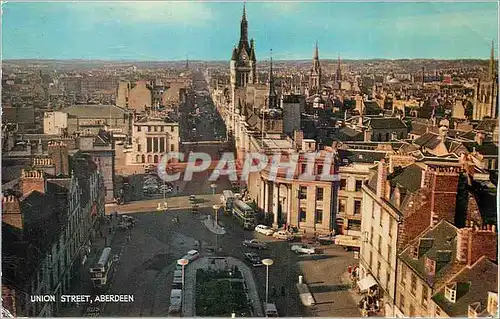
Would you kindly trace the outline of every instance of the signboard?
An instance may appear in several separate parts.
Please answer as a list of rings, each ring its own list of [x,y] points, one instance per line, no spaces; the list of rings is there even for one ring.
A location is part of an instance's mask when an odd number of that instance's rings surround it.
[[[335,239],[335,244],[338,245],[343,246],[360,247],[361,245],[361,241],[359,237],[348,236],[344,235],[338,235]]]

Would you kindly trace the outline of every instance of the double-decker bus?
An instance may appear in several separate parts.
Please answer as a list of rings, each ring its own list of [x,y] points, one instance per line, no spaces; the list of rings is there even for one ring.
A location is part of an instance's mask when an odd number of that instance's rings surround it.
[[[242,226],[245,229],[252,230],[255,226],[255,211],[247,204],[240,200],[234,199],[233,204],[232,211],[234,216]]]
[[[90,276],[93,284],[95,288],[103,288],[107,286],[111,272],[113,261],[111,257],[111,248],[106,246],[103,250],[98,261],[94,266],[90,268]]]

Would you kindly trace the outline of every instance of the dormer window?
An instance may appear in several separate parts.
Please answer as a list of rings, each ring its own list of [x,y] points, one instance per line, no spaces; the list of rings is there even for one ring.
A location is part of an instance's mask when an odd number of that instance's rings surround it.
[[[435,275],[436,269],[436,262],[428,257],[426,257],[425,264],[426,269],[429,274],[431,275]]]
[[[471,318],[477,318],[479,313],[481,312],[481,303],[479,302],[474,302],[468,306],[468,317]]]
[[[494,292],[488,292],[488,299],[487,310],[490,315],[495,317],[499,317],[497,316],[498,310],[498,294]]]
[[[454,303],[456,302],[457,284],[456,282],[450,284],[445,287],[445,298],[450,302]]]
[[[419,257],[418,251],[418,247],[417,247],[413,245],[410,248],[410,254],[413,259],[418,259]]]

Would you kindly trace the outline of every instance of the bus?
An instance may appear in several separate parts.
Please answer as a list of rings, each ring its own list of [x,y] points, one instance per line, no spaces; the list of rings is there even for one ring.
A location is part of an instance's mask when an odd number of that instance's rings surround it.
[[[98,261],[94,266],[90,268],[90,276],[93,284],[95,288],[102,288],[107,286],[110,272],[113,261],[111,257],[111,248],[106,246],[103,250]]]
[[[230,190],[225,190],[224,189],[223,194],[221,197],[221,202],[224,208],[225,212],[230,212],[232,209],[233,203],[235,199],[234,193]]]
[[[242,226],[244,229],[251,230],[255,227],[255,213],[253,209],[247,204],[240,200],[235,199],[233,202],[233,207],[232,211],[234,216]]]

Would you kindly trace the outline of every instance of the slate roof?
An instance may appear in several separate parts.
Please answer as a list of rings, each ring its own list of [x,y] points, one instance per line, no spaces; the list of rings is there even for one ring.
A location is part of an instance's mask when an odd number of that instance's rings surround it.
[[[371,118],[367,121],[367,125],[373,129],[401,129],[408,128],[406,124],[399,118],[395,117],[391,117],[393,118]]]
[[[393,176],[388,176],[388,177],[393,185],[397,185],[401,186],[411,192],[415,192],[421,188],[421,184],[423,168],[416,164],[411,164],[398,173]]]
[[[74,105],[63,109],[59,111],[66,113],[70,116],[73,116],[79,118],[87,118],[91,119],[100,118],[123,118],[123,114],[129,111],[125,109],[114,105]]]
[[[351,128],[348,127],[344,127],[340,129],[334,134],[335,139],[336,138],[342,141],[348,141],[363,140],[364,136],[363,132],[355,130]]]
[[[400,259],[412,269],[421,279],[425,281],[432,287],[437,283],[455,273],[463,267],[463,265],[455,263],[456,257],[457,229],[455,226],[445,220],[441,220],[435,227],[429,228],[415,239],[412,244],[406,247],[400,255]],[[436,262],[436,268],[434,276],[428,272],[425,265],[426,258],[430,258]],[[412,245],[419,249],[419,259],[414,259],[411,253]],[[419,239],[429,239],[423,242]],[[432,240],[431,244],[428,243]]]
[[[343,164],[347,159],[348,163],[373,163],[381,160],[385,158],[387,153],[380,151],[374,151],[356,150],[350,149],[346,150],[342,149],[337,150],[340,159]]]
[[[448,281],[450,284],[455,282],[458,284],[467,283],[468,289],[461,292],[457,292],[456,302],[449,302],[445,297],[445,287],[436,292],[432,298],[435,303],[451,317],[468,317],[468,308],[470,304],[477,302],[481,302],[481,309],[477,315],[480,315],[487,305],[488,297],[488,292],[498,292],[498,266],[484,256],[470,267],[465,267],[455,276]]]
[[[414,140],[413,143],[426,148],[433,149],[441,143],[441,140],[439,135],[432,133],[425,133],[425,134]]]
[[[479,145],[475,142],[464,142],[462,143],[471,153],[475,148],[476,152],[477,152],[483,155],[492,156],[498,156],[498,146],[493,143],[490,142],[484,143],[481,145]]]
[[[489,132],[493,132],[496,127],[498,127],[498,120],[496,119],[484,119],[477,125],[475,129],[477,130],[481,130]]]

